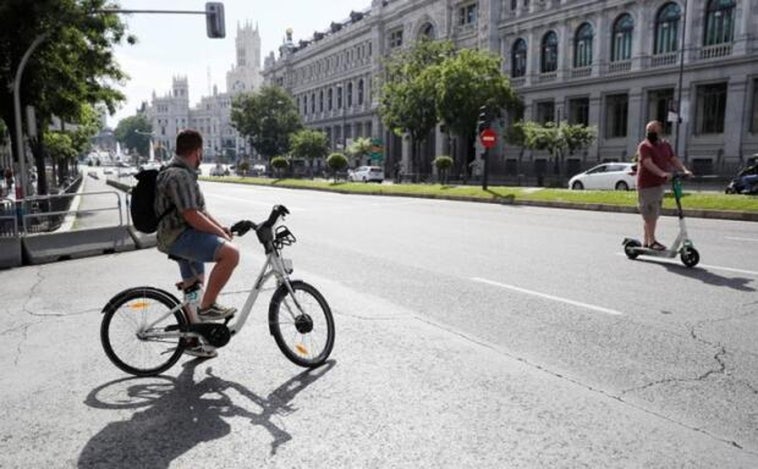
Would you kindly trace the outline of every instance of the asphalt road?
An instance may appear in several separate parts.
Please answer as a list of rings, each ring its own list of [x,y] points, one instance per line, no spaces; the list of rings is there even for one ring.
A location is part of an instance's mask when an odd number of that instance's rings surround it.
[[[642,230],[636,215],[336,194],[203,183],[210,210],[229,224],[243,217],[260,222],[276,202],[287,205],[292,213],[286,222],[299,241],[286,252],[294,259],[295,275],[319,287],[334,308],[338,334],[332,363],[315,373],[305,374],[282,358],[265,329],[265,306],[257,305],[249,326],[211,361],[183,360],[163,378],[130,380],[107,361],[98,342],[99,311],[110,296],[127,287],[148,283],[170,289],[177,269],[156,251],[149,250],[0,272],[3,297],[0,355],[0,467],[261,467],[643,467],[758,467],[758,371],[755,366],[758,326],[756,224],[728,221],[687,219],[690,234],[701,254],[701,266],[689,270],[676,261],[630,261],[622,254],[621,240]],[[264,258],[253,235],[238,239],[244,257],[222,300],[240,305]],[[662,219],[659,237],[667,243],[677,234],[674,219]]]

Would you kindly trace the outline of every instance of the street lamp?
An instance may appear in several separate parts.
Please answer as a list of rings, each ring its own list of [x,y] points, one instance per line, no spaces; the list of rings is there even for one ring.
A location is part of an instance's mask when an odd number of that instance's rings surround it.
[[[684,0],[684,3],[682,19],[682,36],[680,44],[681,53],[680,56],[678,83],[677,112],[676,131],[674,147],[674,151],[677,156],[679,156],[679,145],[680,129],[682,121],[682,96],[683,78],[684,58],[686,26],[687,4],[688,4],[687,0]]]

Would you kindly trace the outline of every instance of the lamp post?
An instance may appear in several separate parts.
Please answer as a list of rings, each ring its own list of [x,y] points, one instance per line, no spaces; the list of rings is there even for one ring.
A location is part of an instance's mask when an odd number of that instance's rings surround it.
[[[686,30],[686,23],[687,9],[688,1],[684,0],[684,5],[682,19],[682,33],[680,47],[681,52],[680,57],[678,84],[677,111],[676,131],[674,147],[675,154],[679,157],[679,141],[682,118],[682,98],[683,76]]]

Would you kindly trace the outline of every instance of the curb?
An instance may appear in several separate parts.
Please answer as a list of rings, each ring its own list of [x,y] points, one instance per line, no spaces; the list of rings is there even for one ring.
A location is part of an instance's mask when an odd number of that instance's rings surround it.
[[[520,206],[518,205],[551,208],[628,213],[639,214],[638,207],[604,204],[549,201],[527,200],[518,200],[512,197],[485,199],[473,197],[418,194],[372,193],[355,192],[313,187],[303,187],[284,184],[259,184],[236,181],[227,181],[214,179],[202,178],[201,180],[208,182],[215,182],[231,184],[243,184],[273,188],[308,190],[341,194],[399,197],[470,202]],[[684,216],[690,218],[719,219],[725,220],[758,222],[758,213],[717,210],[684,209]],[[677,210],[669,208],[661,209],[661,215],[672,216],[677,216]]]

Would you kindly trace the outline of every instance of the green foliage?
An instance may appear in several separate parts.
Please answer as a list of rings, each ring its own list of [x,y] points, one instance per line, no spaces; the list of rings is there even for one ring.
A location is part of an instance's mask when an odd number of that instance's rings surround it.
[[[442,155],[436,157],[433,162],[436,168],[441,171],[447,170],[453,166],[453,160],[450,156]]]
[[[114,132],[116,139],[120,143],[131,152],[135,152],[142,156],[146,156],[149,154],[150,134],[152,131],[152,127],[146,116],[139,112],[138,114],[122,119],[118,124]]]
[[[344,154],[336,152],[329,155],[327,159],[327,165],[331,170],[335,171],[339,171],[344,169],[348,166],[348,161]]]
[[[287,91],[277,86],[265,86],[255,93],[239,95],[232,103],[231,120],[234,127],[249,140],[250,144],[257,152],[266,157],[288,153],[291,136],[303,127],[298,110],[292,98]]]
[[[298,158],[305,158],[315,160],[325,158],[329,150],[329,143],[325,132],[308,129],[303,129],[293,134],[291,138],[291,151],[292,155]]]
[[[531,121],[517,123],[514,127],[523,135],[523,146],[532,150],[547,150],[552,156],[561,155],[566,152],[572,154],[576,151],[592,145],[596,138],[596,128],[582,125],[572,125],[562,121],[559,125],[549,121],[544,125]]]
[[[53,131],[44,133],[44,143],[48,151],[53,158],[58,161],[61,161],[69,159],[74,159],[78,153],[74,146],[71,136],[67,132]]]
[[[370,138],[365,137],[361,137],[354,140],[347,150],[347,153],[353,156],[363,157],[365,155],[369,153],[373,145]]]
[[[281,156],[278,156],[271,159],[270,163],[273,168],[277,170],[284,170],[288,168],[290,163],[289,164],[289,160],[285,157]]]

